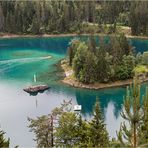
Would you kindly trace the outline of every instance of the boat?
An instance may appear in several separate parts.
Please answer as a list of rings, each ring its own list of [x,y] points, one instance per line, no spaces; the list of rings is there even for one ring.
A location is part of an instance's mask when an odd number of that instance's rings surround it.
[[[39,93],[37,92],[42,93],[44,92],[44,91],[49,89],[50,87],[46,85],[36,85],[34,86],[30,86],[26,88],[23,89],[24,91],[31,94],[32,93]]]

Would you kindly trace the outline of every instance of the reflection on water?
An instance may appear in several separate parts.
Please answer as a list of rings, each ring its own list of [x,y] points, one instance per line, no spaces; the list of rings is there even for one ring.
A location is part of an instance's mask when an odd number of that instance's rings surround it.
[[[96,99],[96,95],[100,93],[87,96],[88,92],[84,92],[84,97],[86,98],[80,98],[82,97],[78,96],[79,91],[77,91],[77,89],[72,90],[71,88],[65,88],[65,91],[60,91],[61,87],[57,90],[52,89],[42,94],[38,94],[37,96],[30,96],[22,90],[22,88],[15,87],[9,84],[0,83],[0,92],[4,92],[0,94],[0,119],[1,128],[6,131],[8,137],[9,136],[11,140],[11,146],[17,145],[17,144],[21,146],[35,146],[35,144],[32,139],[33,139],[34,134],[30,133],[28,128],[27,127],[28,122],[27,121],[27,117],[31,117],[34,118],[37,116],[39,116],[47,114],[56,106],[60,105],[60,104],[64,99],[68,100],[72,98],[73,100],[72,99],[73,104],[82,104],[84,118],[90,118],[90,115],[92,111],[92,107],[94,104]],[[110,134],[110,136],[116,136],[114,131],[118,130],[120,119],[119,113],[117,117],[116,115],[115,117],[115,109],[119,111],[120,110],[116,109],[114,103],[108,100],[103,100],[103,103],[100,99],[101,103],[101,108],[103,109],[105,116],[105,121],[107,125],[107,128]],[[100,91],[101,95],[104,95],[101,93]],[[115,125],[113,124],[116,123]]]
[[[122,117],[118,115],[118,116],[119,117],[115,116],[116,112],[116,110],[115,106],[113,102],[109,102],[107,108],[105,108],[105,122],[107,126],[106,125],[107,130],[109,133],[110,137],[114,137],[116,136],[116,132],[119,130],[120,126],[120,123],[124,120],[121,118]]]
[[[65,37],[63,38],[28,38],[4,39],[0,39],[0,125],[3,130],[6,131],[7,136],[10,137],[11,146],[19,145],[20,146],[35,146],[33,139],[33,134],[29,132],[27,119],[27,117],[35,118],[37,116],[48,114],[53,108],[57,106],[61,103],[63,99],[67,100],[72,99],[73,104],[78,104],[82,105],[82,114],[84,118],[91,118],[91,113],[97,97],[98,97],[101,105],[101,108],[104,114],[107,127],[110,136],[112,137],[116,136],[116,132],[119,128],[120,122],[122,120],[120,114],[123,102],[123,96],[125,93],[125,88],[119,88],[99,90],[89,90],[74,88],[64,85],[58,82],[59,76],[56,65],[58,61],[65,57],[67,47],[69,42],[72,37]],[[33,79],[34,74],[37,76],[37,83],[44,83],[48,84],[51,88],[50,90],[46,91],[42,94],[38,94],[37,96],[31,96],[23,91],[24,87],[34,84]],[[148,40],[131,40],[131,44],[134,44],[138,49],[138,51],[146,51],[148,46]],[[145,83],[142,88],[142,94],[143,94],[148,83]],[[49,59],[46,57],[50,55],[53,58]]]

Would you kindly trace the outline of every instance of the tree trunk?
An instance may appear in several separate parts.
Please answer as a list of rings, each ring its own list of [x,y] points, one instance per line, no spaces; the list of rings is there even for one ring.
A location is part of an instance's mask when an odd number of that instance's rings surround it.
[[[134,143],[133,147],[136,148],[137,146],[137,141],[136,128],[136,122],[134,125]]]

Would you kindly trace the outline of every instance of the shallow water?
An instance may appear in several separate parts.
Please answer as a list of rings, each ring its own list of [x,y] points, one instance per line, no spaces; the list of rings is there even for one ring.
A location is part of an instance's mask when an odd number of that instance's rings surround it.
[[[88,90],[70,87],[59,82],[59,72],[57,66],[58,61],[66,56],[66,50],[68,43],[73,37],[55,37],[53,38],[26,38],[4,39],[0,39],[0,125],[2,129],[6,132],[7,137],[10,137],[11,146],[19,145],[20,146],[35,146],[35,142],[32,140],[34,136],[33,133],[30,133],[27,127],[28,123],[27,121],[27,117],[31,117],[34,118],[41,115],[47,114],[55,107],[61,103],[63,99],[72,99],[73,104],[81,104],[83,117],[87,119],[91,117],[92,108],[94,104],[97,96],[100,98],[101,107],[105,117],[105,123],[106,121],[108,131],[111,137],[116,137],[116,132],[119,128],[121,119],[120,114],[123,102],[123,96],[125,92],[125,88],[120,88],[97,90]],[[37,78],[37,83],[45,83],[51,86],[51,89],[42,94],[38,94],[37,96],[30,96],[22,90],[26,86],[34,84],[33,79],[35,73]],[[130,43],[136,47],[136,51],[148,51],[148,40],[130,39]],[[145,88],[148,84],[146,82],[142,87],[142,93],[144,93]]]

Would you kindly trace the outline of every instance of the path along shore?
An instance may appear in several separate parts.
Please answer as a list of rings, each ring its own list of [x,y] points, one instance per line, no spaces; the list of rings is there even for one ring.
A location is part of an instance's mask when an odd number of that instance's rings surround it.
[[[25,35],[21,34],[23,35],[14,34],[10,34],[4,33],[6,34],[0,34],[0,38],[25,38],[32,37],[30,38],[39,37],[65,37],[74,36],[72,37],[77,36],[88,36],[91,34],[45,34],[35,35],[29,34]],[[131,38],[144,39],[148,39],[148,36],[136,36],[126,35],[127,38]],[[104,36],[111,36],[114,34],[105,35],[107,34],[95,34],[93,35]]]

